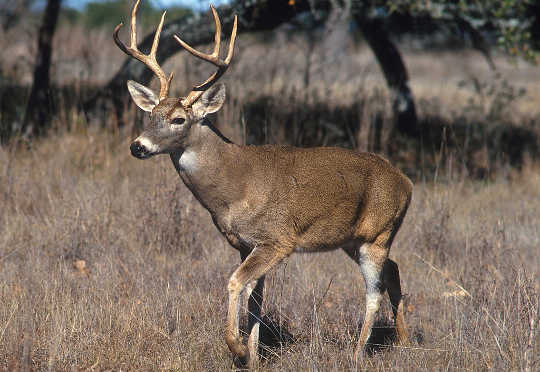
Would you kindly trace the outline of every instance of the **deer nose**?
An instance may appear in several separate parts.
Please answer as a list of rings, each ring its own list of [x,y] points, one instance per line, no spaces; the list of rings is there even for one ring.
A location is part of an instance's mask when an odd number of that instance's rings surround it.
[[[144,156],[148,151],[147,150],[139,141],[135,141],[130,145],[130,149],[131,153],[134,157],[140,158]]]

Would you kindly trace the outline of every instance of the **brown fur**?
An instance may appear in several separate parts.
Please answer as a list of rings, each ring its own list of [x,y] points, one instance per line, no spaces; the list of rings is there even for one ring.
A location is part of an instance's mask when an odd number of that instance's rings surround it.
[[[261,317],[250,317],[250,336],[247,348],[242,342],[238,327],[240,294],[248,284],[257,280],[256,291],[250,295],[249,310],[250,314],[260,314],[264,276],[269,270],[295,252],[316,252],[341,248],[359,264],[366,282],[366,313],[357,347],[357,356],[361,356],[363,348],[368,340],[382,294],[387,290],[393,307],[399,342],[406,343],[408,338],[403,315],[402,297],[397,264],[388,258],[390,247],[405,215],[411,198],[412,184],[409,179],[380,156],[370,153],[360,153],[340,148],[298,148],[283,146],[239,146],[227,140],[205,120],[205,114],[219,110],[224,98],[224,88],[218,85],[206,92],[192,109],[184,110],[177,99],[166,98],[153,109],[150,124],[134,143],[145,141],[158,149],[147,156],[162,153],[169,153],[175,168],[185,184],[210,213],[217,228],[241,254],[242,263],[232,275],[229,284],[229,304],[227,328],[225,339],[238,365],[257,366],[258,323]],[[174,118],[186,119],[181,126],[172,124]]]

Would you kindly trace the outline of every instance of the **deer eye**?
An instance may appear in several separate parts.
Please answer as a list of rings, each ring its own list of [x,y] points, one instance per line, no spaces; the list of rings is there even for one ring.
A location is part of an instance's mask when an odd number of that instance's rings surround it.
[[[171,122],[172,124],[179,125],[183,124],[185,121],[185,119],[183,118],[177,117],[179,118],[174,118]]]

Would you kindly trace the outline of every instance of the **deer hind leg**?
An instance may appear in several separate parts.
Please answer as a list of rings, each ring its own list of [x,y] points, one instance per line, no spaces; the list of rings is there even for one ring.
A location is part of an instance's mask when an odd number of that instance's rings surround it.
[[[251,366],[257,364],[257,356],[256,351],[249,350],[242,342],[239,332],[239,312],[240,296],[246,285],[252,281],[257,280],[257,284],[253,292],[257,290],[260,291],[260,300],[255,298],[252,294],[250,298],[254,297],[254,301],[250,310],[254,311],[254,315],[252,319],[253,327],[250,331],[251,344],[255,344],[255,338],[258,338],[258,326],[255,327],[257,314],[260,321],[260,306],[262,298],[263,281],[259,279],[284,258],[287,257],[281,251],[265,247],[258,247],[251,252],[237,269],[230,278],[228,286],[229,298],[228,318],[225,339],[230,350],[233,355],[233,359],[236,365],[240,367],[247,365]],[[257,291],[254,295],[259,297]],[[252,330],[256,327],[256,331]]]
[[[261,310],[263,299],[264,281],[265,277],[263,274],[256,282],[255,286],[246,290],[246,296],[248,299],[248,336],[248,349],[250,357],[249,362],[249,369],[256,369],[258,366],[258,362],[259,332],[261,320]]]
[[[383,273],[384,263],[386,259],[387,249],[374,243],[370,244],[363,244],[360,248],[358,256],[358,262],[364,279],[366,290],[366,307],[364,320],[355,352],[356,357],[361,356],[371,334],[377,312],[380,306],[380,302],[385,290],[383,279]]]
[[[399,344],[408,344],[408,334],[405,323],[401,289],[398,266],[393,260],[386,258],[382,267],[382,274],[380,271],[380,261],[382,256],[388,253],[383,248],[364,245],[360,248],[356,245],[347,245],[342,248],[354,261],[360,265],[366,285],[366,314],[355,354],[358,355],[362,350],[370,336],[376,310],[379,306],[383,291],[387,290],[392,306],[397,335]],[[375,261],[371,262],[370,257],[376,257]],[[370,308],[370,296],[371,298],[371,311]]]
[[[383,280],[389,296],[392,307],[396,329],[397,336],[399,344],[404,345],[408,344],[408,334],[404,318],[404,313],[401,288],[400,282],[399,271],[397,263],[388,258],[385,262],[383,274]]]

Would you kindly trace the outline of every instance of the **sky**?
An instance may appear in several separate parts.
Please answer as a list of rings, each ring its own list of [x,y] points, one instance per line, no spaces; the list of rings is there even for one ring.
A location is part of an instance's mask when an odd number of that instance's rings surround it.
[[[228,2],[228,0],[150,0],[156,8],[165,8],[176,5],[189,7],[195,10],[207,10],[210,3],[216,6],[223,4]],[[97,0],[64,0],[63,5],[77,9],[83,9],[86,3]],[[130,1],[132,0],[125,0]]]

